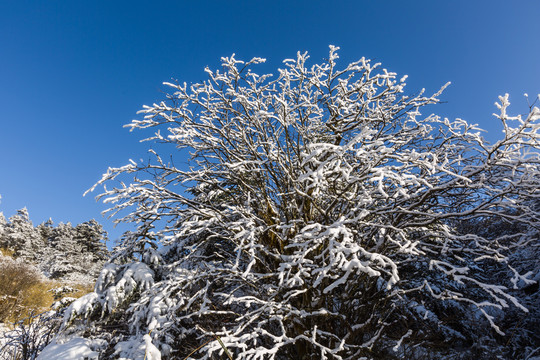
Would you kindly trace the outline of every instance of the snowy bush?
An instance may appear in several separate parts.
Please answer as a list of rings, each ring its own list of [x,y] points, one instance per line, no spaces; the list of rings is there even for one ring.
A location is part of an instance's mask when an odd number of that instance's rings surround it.
[[[57,313],[53,311],[49,311],[41,314],[32,314],[27,318],[18,322],[13,330],[6,331],[2,336],[2,340],[0,343],[0,360],[9,360],[13,359],[24,360],[33,360],[37,358],[40,353],[52,340],[59,328],[61,321]]]
[[[116,265],[108,265],[102,273],[95,293],[73,303],[66,314],[65,325],[86,317],[85,334],[110,341],[103,357],[128,351],[160,352],[162,357],[208,359],[223,358],[226,348],[235,359],[335,359],[441,357],[454,353],[472,356],[505,335],[496,319],[510,309],[527,313],[506,283],[533,283],[527,268],[510,268],[508,256],[531,244],[531,235],[539,226],[539,212],[530,205],[540,195],[539,152],[540,109],[532,106],[525,116],[508,115],[509,95],[501,96],[497,104],[504,133],[502,139],[491,145],[483,139],[481,129],[463,120],[451,120],[421,113],[427,106],[438,103],[442,89],[433,95],[404,95],[406,76],[400,77],[363,58],[340,69],[336,49],[331,47],[328,61],[309,66],[307,53],[285,61],[277,76],[257,74],[251,69],[265,60],[257,58],[245,63],[233,57],[223,59],[223,71],[206,70],[209,80],[194,85],[166,83],[172,90],[165,101],[144,107],[143,118],[128,125],[130,129],[156,129],[147,140],[159,142],[158,150],[150,150],[153,160],[109,169],[98,184],[109,184],[100,197],[112,205],[111,212],[123,214],[118,221],[133,223],[136,228],[121,239],[113,255]],[[487,234],[463,231],[459,223],[481,223],[490,219],[506,221],[527,232]],[[485,342],[479,340],[487,332],[477,326],[483,323],[492,329]],[[507,281],[488,275],[494,272],[508,274]],[[110,328],[119,318],[128,327]],[[463,318],[478,315],[476,325]]]

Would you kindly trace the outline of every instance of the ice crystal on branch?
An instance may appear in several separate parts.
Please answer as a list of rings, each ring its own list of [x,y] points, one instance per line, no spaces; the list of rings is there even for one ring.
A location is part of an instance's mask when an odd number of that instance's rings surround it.
[[[165,101],[142,108],[142,118],[127,125],[131,129],[156,129],[148,139],[162,143],[159,152],[151,151],[154,161],[110,168],[97,185],[108,184],[101,198],[124,216],[118,221],[131,222],[137,227],[120,241],[115,257],[119,264],[105,269],[95,293],[65,318],[71,321],[85,312],[91,320],[105,323],[120,316],[130,324],[128,335],[110,344],[118,351],[130,340],[148,334],[144,341],[167,357],[212,359],[228,350],[237,359],[356,359],[375,356],[404,356],[405,348],[427,352],[444,344],[466,343],[474,330],[448,320],[454,311],[475,311],[501,335],[493,312],[511,307],[527,311],[503,284],[491,282],[485,269],[501,271],[508,265],[507,254],[529,242],[531,233],[538,230],[539,213],[530,206],[539,199],[539,109],[534,107],[526,117],[507,116],[508,97],[501,97],[499,105],[505,136],[492,146],[484,141],[477,126],[458,119],[453,121],[425,114],[426,105],[437,104],[441,93],[405,95],[405,79],[363,58],[342,68],[338,66],[337,48],[331,47],[328,61],[309,66],[307,52],[286,61],[276,76],[256,74],[253,69],[264,60],[257,58],[245,63],[233,57],[223,58],[223,71],[206,69],[208,80],[193,85],[166,83],[172,91]],[[459,224],[487,219],[505,220],[529,230],[509,235],[458,232]],[[188,166],[180,166],[176,154],[190,154]],[[513,270],[511,276],[524,282],[530,281]]]

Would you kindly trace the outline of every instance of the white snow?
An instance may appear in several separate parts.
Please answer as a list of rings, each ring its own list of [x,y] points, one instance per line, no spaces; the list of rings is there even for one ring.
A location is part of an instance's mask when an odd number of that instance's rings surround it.
[[[161,360],[161,352],[152,344],[152,340],[150,335],[146,334],[141,338],[139,337],[135,337],[130,340],[126,341],[120,342],[115,346],[115,351],[114,355],[118,356],[118,360]]]
[[[101,340],[92,340],[79,337],[71,339],[65,343],[61,344],[53,342],[46,347],[40,354],[36,360],[90,360],[98,359],[99,354],[97,351],[104,347],[105,343]]]

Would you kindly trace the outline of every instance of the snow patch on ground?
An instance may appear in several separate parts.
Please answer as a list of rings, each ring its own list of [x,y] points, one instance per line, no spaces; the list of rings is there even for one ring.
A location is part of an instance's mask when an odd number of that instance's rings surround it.
[[[0,348],[1,350],[4,346],[6,342],[7,338],[5,337],[5,333],[6,333],[11,330],[10,329],[6,324],[2,323],[0,323]],[[2,358],[0,353],[0,359]]]
[[[89,360],[98,359],[99,355],[98,351],[106,345],[103,340],[94,340],[77,337],[72,339],[65,343],[60,344],[53,342],[46,347],[40,354],[36,360],[48,360],[52,359],[61,360],[83,360],[87,359]]]
[[[139,337],[132,338],[131,340],[120,342],[115,346],[115,354],[119,360],[161,360],[161,354],[159,350],[152,343],[151,336],[147,334],[142,337],[142,339]]]

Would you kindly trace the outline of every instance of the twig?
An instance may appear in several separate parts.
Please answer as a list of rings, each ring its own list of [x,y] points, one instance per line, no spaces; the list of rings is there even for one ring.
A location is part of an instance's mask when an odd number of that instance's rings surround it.
[[[221,346],[224,350],[229,359],[229,360],[233,360],[232,356],[231,355],[226,347],[219,336],[215,335],[215,337]]]

